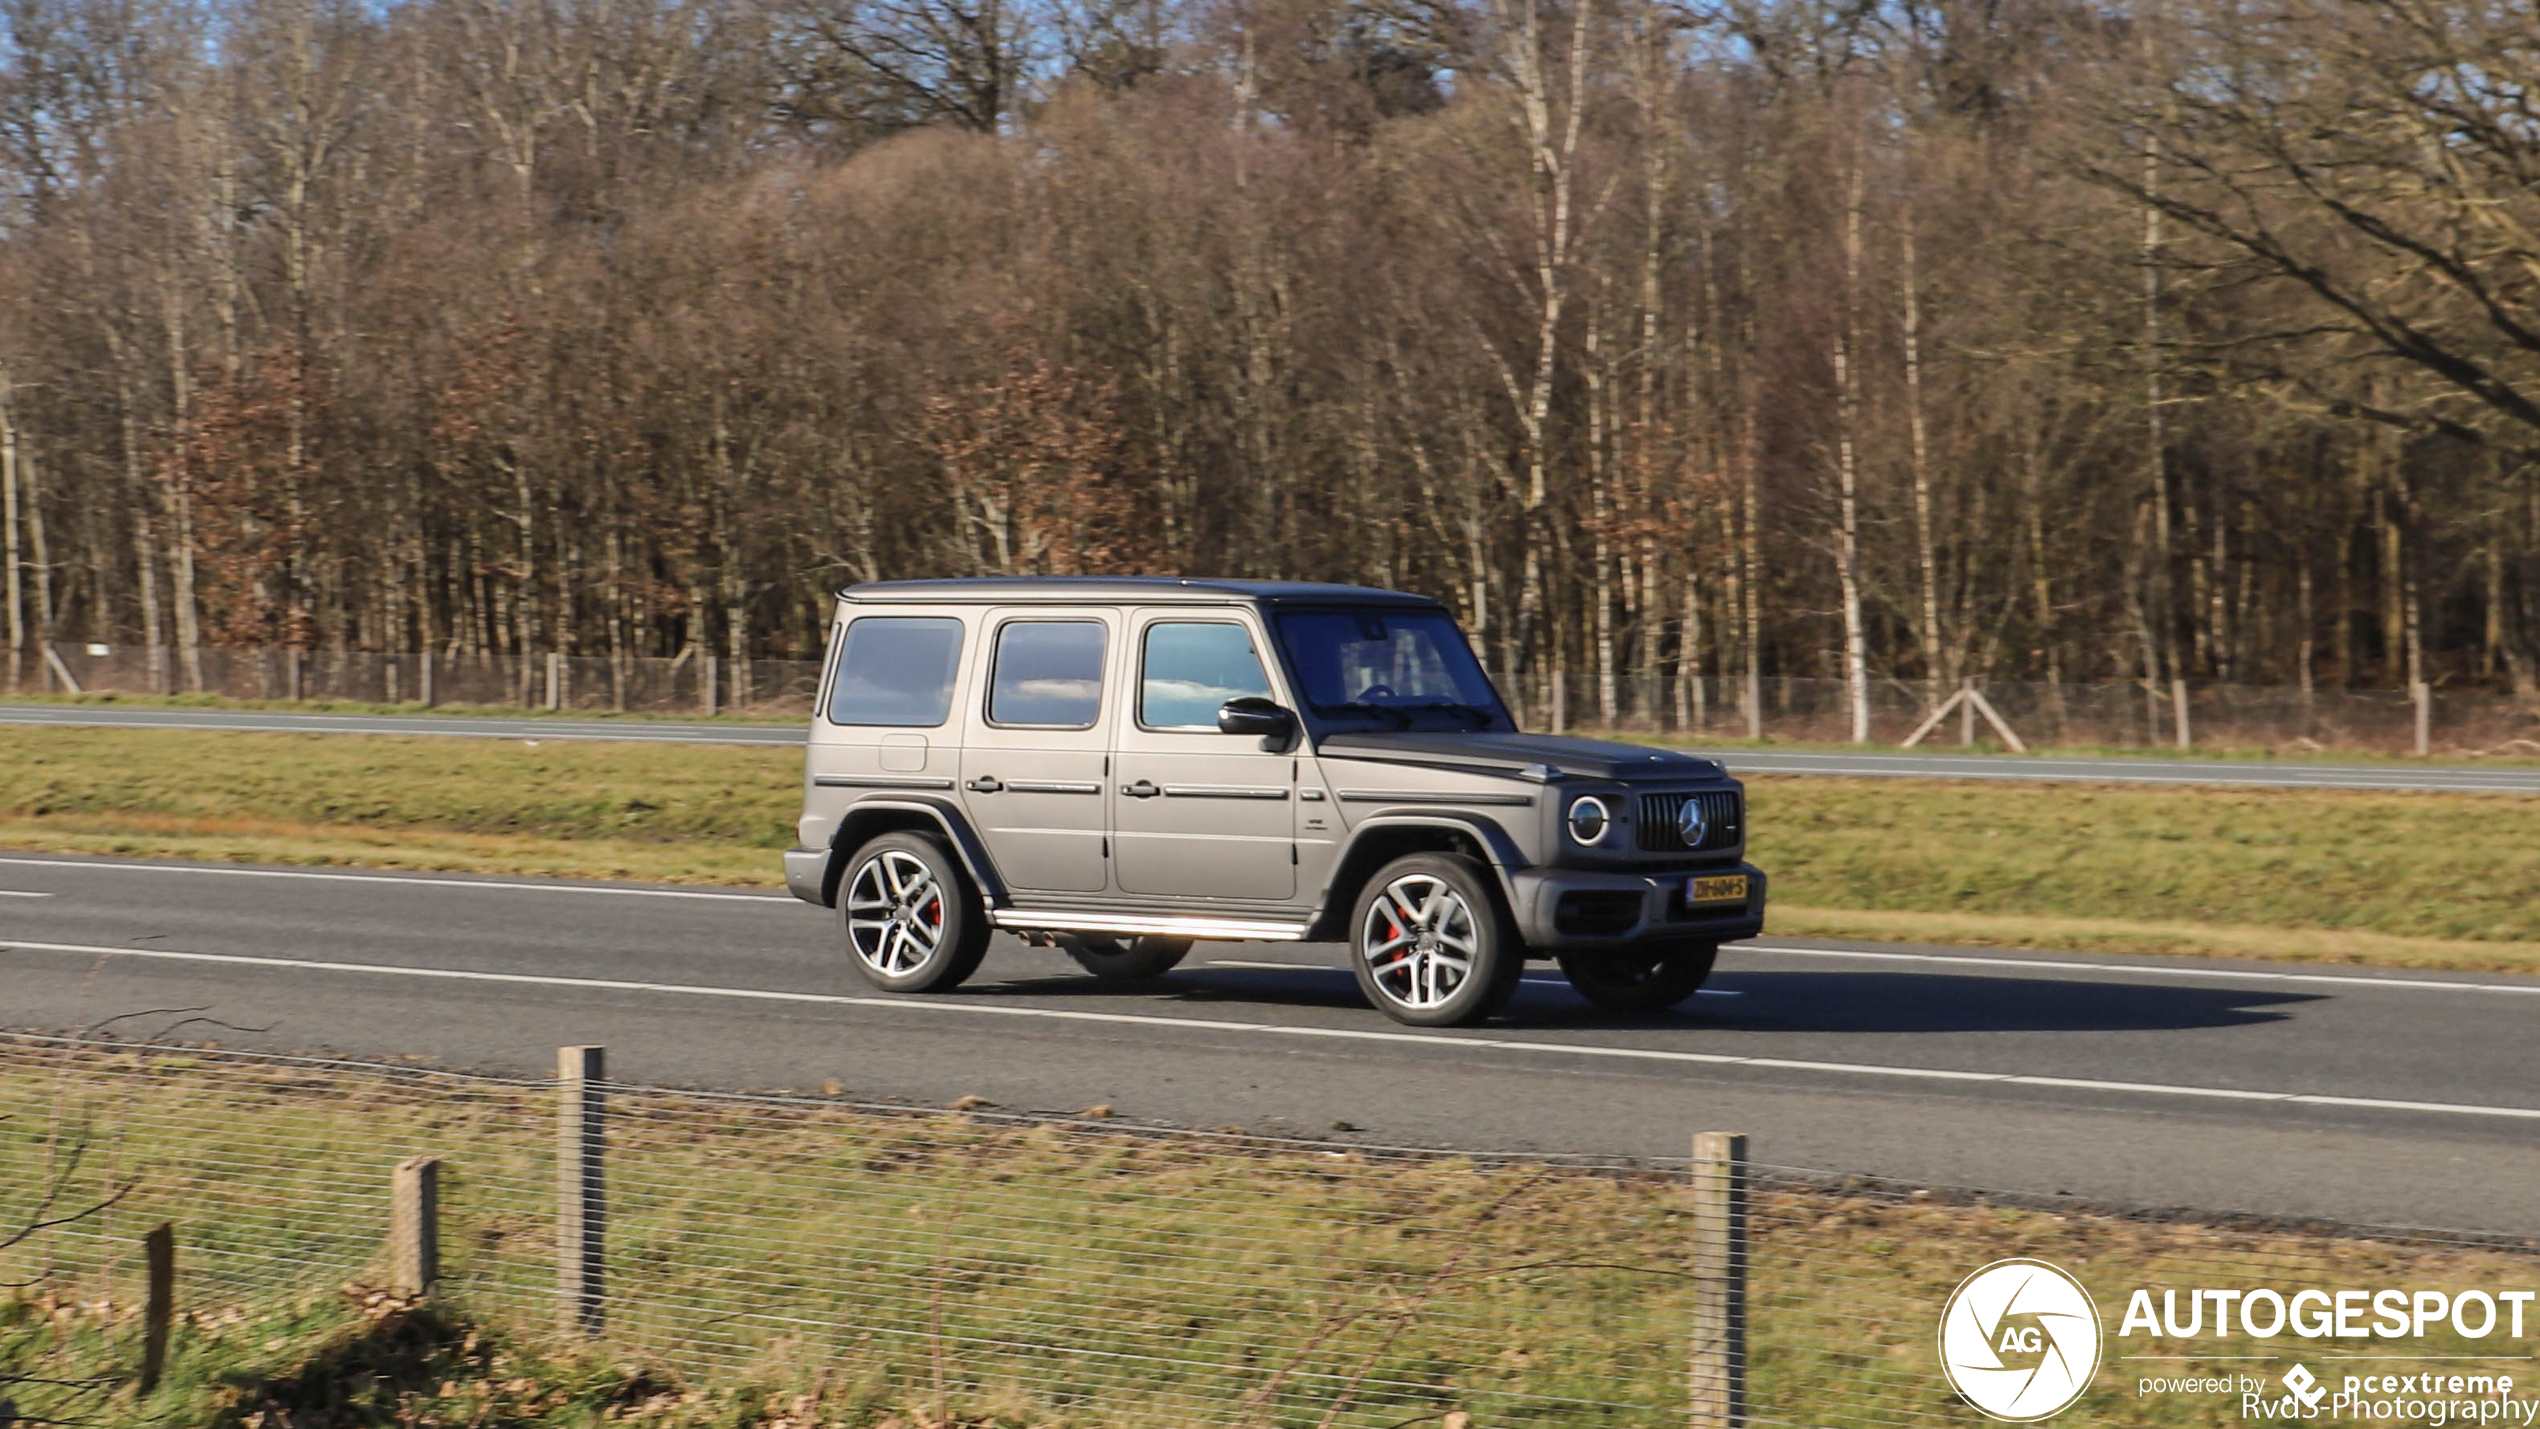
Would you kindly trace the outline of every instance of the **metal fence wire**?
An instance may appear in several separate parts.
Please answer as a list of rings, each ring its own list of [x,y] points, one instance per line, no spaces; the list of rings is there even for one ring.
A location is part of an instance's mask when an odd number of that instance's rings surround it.
[[[725,1095],[606,1085],[604,1347],[683,1380],[811,1384],[848,1403],[939,1403],[956,1415],[1029,1423],[1394,1425],[1460,1410],[1487,1424],[1652,1424],[1682,1420],[1691,1279],[1678,1170],[1367,1149],[969,1112],[914,1112],[823,1097]],[[19,1037],[0,1040],[0,1224],[123,1196],[106,1209],[0,1253],[0,1278],[38,1287],[50,1304],[130,1309],[140,1269],[136,1237],[161,1220],[177,1225],[180,1305],[199,1322],[243,1319],[261,1302],[381,1284],[394,1167],[409,1155],[440,1156],[441,1294],[464,1312],[517,1339],[572,1349],[558,1324],[557,1085],[396,1066]]]
[[[1744,1165],[1732,1239],[1719,1161],[1624,1165],[1584,1158],[1480,1156],[853,1102],[834,1095],[739,1095],[596,1083],[597,1121],[565,1116],[561,1081],[475,1076],[417,1066],[13,1035],[0,1038],[0,1324],[0,1373],[75,1380],[132,1337],[147,1229],[172,1222],[178,1245],[174,1361],[268,1364],[286,1327],[350,1323],[388,1280],[392,1173],[405,1157],[439,1156],[439,1304],[528,1353],[601,1356],[675,1386],[748,1386],[819,1406],[808,1422],[1058,1425],[1955,1425],[1983,1423],[1940,1375],[1933,1344],[1941,1305],[1969,1270],[2014,1255],[2053,1260],[2093,1284],[2112,1329],[2125,1285],[2532,1283],[2532,1243],[2413,1232],[2167,1221],[1834,1177],[1802,1168]],[[2221,1402],[2151,1409],[2134,1392],[2132,1357],[2179,1372],[2232,1349],[2192,1335],[2119,1342],[2082,1405],[2094,1423],[2237,1423]],[[562,1186],[585,1186],[606,1224],[593,1321],[580,1321],[563,1283]],[[12,1389],[30,1415],[74,1389]],[[596,1150],[598,1173],[578,1182],[573,1161]]]

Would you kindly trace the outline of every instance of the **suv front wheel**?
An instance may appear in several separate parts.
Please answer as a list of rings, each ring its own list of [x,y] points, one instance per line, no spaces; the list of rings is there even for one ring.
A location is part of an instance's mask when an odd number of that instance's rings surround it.
[[[1413,854],[1394,861],[1377,872],[1358,897],[1352,920],[1352,964],[1358,983],[1371,1002],[1396,1021],[1419,1026],[1455,1026],[1480,1022],[1501,1009],[1515,992],[1524,966],[1524,948],[1491,887],[1487,870],[1470,858],[1447,854]]]
[[[848,949],[860,974],[877,986],[893,992],[925,992],[952,989],[974,972],[985,954],[990,932],[982,900],[956,861],[939,841],[916,832],[896,831],[877,836],[856,851],[842,881],[839,901]]]

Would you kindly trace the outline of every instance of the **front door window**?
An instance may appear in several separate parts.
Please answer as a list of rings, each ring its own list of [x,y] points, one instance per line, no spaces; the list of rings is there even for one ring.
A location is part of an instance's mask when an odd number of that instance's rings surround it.
[[[1140,684],[1138,722],[1149,729],[1216,730],[1219,707],[1237,697],[1269,697],[1271,690],[1263,665],[1244,626],[1215,622],[1159,622],[1147,628]]]

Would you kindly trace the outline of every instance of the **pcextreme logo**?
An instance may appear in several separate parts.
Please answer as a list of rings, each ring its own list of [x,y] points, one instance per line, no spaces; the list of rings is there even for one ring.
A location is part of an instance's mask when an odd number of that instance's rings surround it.
[[[2101,1323],[2094,1304],[2082,1284],[2061,1269],[2042,1260],[2016,1258],[1988,1264],[1962,1281],[1944,1307],[1939,1334],[1940,1357],[1951,1386],[1972,1406],[1992,1419],[2022,1423],[2047,1419],[2072,1405],[2090,1384],[2101,1357]]]

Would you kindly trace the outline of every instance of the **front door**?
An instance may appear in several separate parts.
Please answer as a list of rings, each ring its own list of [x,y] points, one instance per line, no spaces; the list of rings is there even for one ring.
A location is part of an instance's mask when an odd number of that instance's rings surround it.
[[[1293,816],[1297,755],[1263,751],[1260,737],[1224,734],[1215,727],[1219,705],[1240,695],[1279,698],[1266,671],[1258,632],[1236,613],[1141,612],[1133,623],[1129,707],[1119,721],[1112,788],[1116,876],[1124,893],[1276,902],[1294,897]]]
[[[1107,671],[1121,621],[1115,611],[1033,610],[993,611],[986,622],[985,673],[972,687],[983,692],[970,712],[961,763],[961,800],[1007,885],[1018,890],[1100,892],[1106,888]]]

